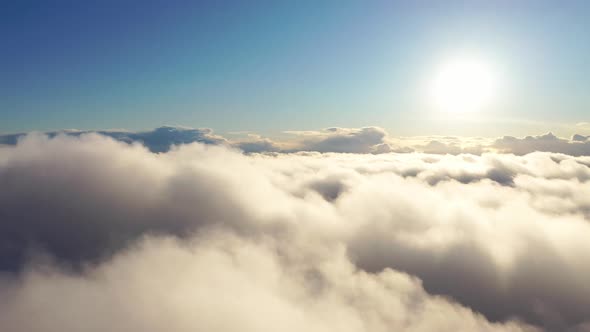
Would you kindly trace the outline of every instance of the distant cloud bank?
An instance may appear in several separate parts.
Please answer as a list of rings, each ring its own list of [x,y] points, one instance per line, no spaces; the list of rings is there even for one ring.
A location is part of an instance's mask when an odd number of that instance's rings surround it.
[[[51,138],[60,135],[79,136],[91,133],[95,133],[128,143],[138,142],[146,146],[151,152],[166,152],[173,146],[198,142],[208,144],[222,144],[227,141],[223,138],[213,134],[213,130],[206,128],[193,128],[174,126],[163,126],[152,130],[135,132],[130,131],[114,130],[89,131],[69,130],[43,133]],[[14,145],[22,138],[28,134],[20,133],[18,134],[0,135],[0,144],[7,144]]]
[[[550,133],[537,136],[529,136],[522,138],[507,136],[493,140],[482,138],[438,136],[392,138],[384,129],[378,127],[348,128],[333,127],[318,131],[290,131],[285,133],[291,135],[289,139],[273,140],[250,132],[245,138],[229,139],[215,133],[210,128],[192,128],[176,126],[164,126],[152,130],[135,132],[118,130],[88,131],[69,130],[44,133],[50,137],[61,135],[78,136],[90,133],[97,133],[127,143],[139,142],[151,151],[158,153],[168,151],[174,146],[197,142],[207,144],[233,147],[248,153],[281,152],[285,153],[306,151],[311,152],[368,153],[375,154],[395,152],[400,153],[421,152],[435,154],[480,154],[487,152],[509,153],[523,155],[537,151],[569,154],[575,156],[590,155],[590,136],[575,134],[569,139],[560,138]],[[27,134],[0,135],[0,145],[14,145]]]
[[[13,332],[116,331],[440,331],[505,331],[590,332],[590,157],[583,155],[589,140],[565,140],[549,135],[521,139],[503,138],[489,143],[503,152],[509,148],[512,154],[494,153],[465,154],[465,147],[445,155],[430,153],[381,153],[394,143],[381,128],[337,129],[296,134],[296,144],[279,146],[256,135],[248,136],[251,152],[275,150],[264,154],[239,152],[240,144],[214,135],[210,130],[163,127],[152,132],[116,134],[78,133],[63,135],[27,135],[0,150],[0,327]],[[441,145],[454,146],[455,137],[440,138]],[[526,153],[540,147],[559,151]],[[255,148],[254,142],[267,141],[267,148]],[[180,146],[158,154],[171,142]],[[145,146],[128,137],[141,137]]]

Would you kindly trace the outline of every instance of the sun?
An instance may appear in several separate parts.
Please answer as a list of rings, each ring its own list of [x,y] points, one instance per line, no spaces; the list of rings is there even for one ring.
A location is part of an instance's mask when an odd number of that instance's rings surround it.
[[[490,65],[482,60],[474,58],[457,58],[442,65],[436,73],[433,79],[431,89],[433,103],[437,109],[445,112],[456,113],[480,112],[490,105],[495,96],[496,88],[496,79],[494,71]]]

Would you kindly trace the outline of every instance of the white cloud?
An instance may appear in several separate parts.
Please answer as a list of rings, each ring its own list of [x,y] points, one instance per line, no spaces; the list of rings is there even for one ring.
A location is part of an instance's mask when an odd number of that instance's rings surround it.
[[[510,319],[518,318],[547,331],[588,331],[590,312],[590,291],[586,285],[590,270],[590,158],[539,152],[523,156],[489,153],[478,155],[443,155],[416,153],[356,154],[306,152],[246,155],[225,146],[191,144],[177,147],[166,153],[154,154],[138,144],[126,144],[93,134],[48,138],[36,135],[23,139],[17,146],[0,149],[0,268],[4,273],[0,283],[0,325],[12,331],[197,330],[236,331],[283,330],[342,331],[522,331],[531,327]]]
[[[386,147],[386,142],[387,132],[383,129],[378,127],[350,128],[331,127],[319,132],[290,132],[302,138],[292,143],[294,147],[287,151],[299,151],[336,152],[349,153],[362,153],[385,152],[392,151]]]
[[[552,152],[568,154],[577,156],[582,155],[590,155],[590,142],[584,136],[578,135],[574,135],[572,140],[569,140],[557,137],[551,133],[539,136],[528,136],[522,139],[509,136],[504,137],[495,141],[492,147],[497,149],[501,152],[522,155],[533,152],[538,151]]]
[[[543,135],[520,138],[509,136],[496,139],[476,137],[430,136],[402,137],[392,137],[381,127],[345,128],[333,127],[318,131],[289,131],[284,133],[292,136],[286,139],[273,139],[253,133],[231,132],[230,136],[246,134],[246,137],[234,137],[229,139],[215,133],[210,128],[194,128],[174,126],[164,126],[152,130],[136,132],[121,130],[106,130],[93,132],[76,130],[59,131],[46,134],[51,137],[62,134],[78,136],[90,133],[98,133],[126,143],[141,143],[153,152],[166,152],[175,146],[197,142],[212,145],[223,145],[237,148],[247,153],[281,152],[285,153],[306,151],[326,153],[331,152],[348,153],[377,154],[394,152],[399,153],[423,152],[433,154],[481,154],[487,152],[509,153],[522,155],[538,151],[561,153],[578,156],[583,155],[590,155],[590,137],[575,133],[570,139],[560,138],[550,133]],[[14,145],[27,134],[0,135],[0,145]]]
[[[86,271],[84,277],[66,274],[50,268],[38,268],[28,271],[18,284],[5,283],[0,289],[0,321],[3,327],[11,331],[44,332],[83,331],[261,331],[265,330],[298,331],[431,331],[442,329],[457,331],[525,331],[525,327],[516,323],[490,324],[483,317],[445,299],[429,295],[422,288],[419,281],[404,274],[390,270],[375,274],[358,271],[347,260],[341,250],[337,250],[328,258],[303,260],[296,257],[286,259],[277,254],[276,244],[246,241],[224,233],[207,233],[189,243],[179,244],[175,240],[146,238],[131,250],[120,254],[111,262]]]

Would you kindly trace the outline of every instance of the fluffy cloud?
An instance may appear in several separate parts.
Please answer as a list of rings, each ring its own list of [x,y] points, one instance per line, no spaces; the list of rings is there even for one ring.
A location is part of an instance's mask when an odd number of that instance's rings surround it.
[[[560,138],[550,133],[543,135],[520,138],[509,136],[493,140],[477,137],[454,137],[444,136],[404,137],[396,138],[391,136],[383,129],[378,127],[348,128],[333,127],[318,131],[288,131],[290,138],[280,140],[264,137],[254,133],[248,133],[247,137],[228,139],[213,133],[212,129],[165,126],[151,130],[136,132],[116,130],[100,131],[95,132],[74,130],[51,132],[45,134],[51,137],[61,135],[78,136],[90,133],[97,133],[127,143],[141,143],[153,152],[167,152],[174,146],[197,142],[212,145],[223,145],[236,148],[247,153],[279,152],[286,153],[307,151],[326,153],[330,152],[371,154],[392,153],[411,153],[416,151],[432,154],[480,154],[488,152],[507,153],[522,155],[537,151],[561,153],[577,156],[590,155],[590,136],[575,134],[569,139]],[[0,145],[14,145],[27,134],[19,134],[0,135]]]
[[[137,142],[142,144],[148,148],[151,152],[165,152],[175,145],[188,144],[196,142],[219,145],[227,143],[226,139],[220,136],[213,134],[212,130],[208,128],[193,128],[177,126],[162,126],[152,130],[135,132],[119,130],[97,131],[91,131],[69,130],[50,132],[46,133],[47,136],[52,137],[60,135],[78,136],[91,133],[95,133],[110,137],[123,142],[130,143]],[[22,138],[26,136],[25,132],[18,134],[0,135],[0,144],[14,145]]]
[[[282,149],[278,144],[269,139],[256,134],[249,134],[247,139],[239,140],[233,143],[233,146],[237,148],[246,153],[251,153],[274,152],[280,152]]]
[[[328,128],[321,132],[291,132],[303,138],[296,148],[290,151],[306,151],[329,152],[360,153],[369,153],[378,151],[381,152],[391,152],[384,146],[387,132],[381,128],[375,127],[368,127],[355,129],[333,127]]]
[[[588,137],[577,134],[573,136],[571,140],[564,139],[557,137],[551,133],[539,136],[528,136],[522,139],[510,136],[506,136],[495,141],[492,147],[502,152],[522,155],[537,151],[541,151],[561,153],[577,156],[584,155],[590,155],[590,141],[588,141]]]
[[[468,331],[588,331],[590,312],[590,241],[590,157],[538,152],[522,156],[508,154],[446,155],[416,153],[354,154],[308,152],[264,154],[244,154],[225,145],[187,144],[156,155],[139,144],[125,144],[95,133],[75,136],[60,135],[50,138],[36,134],[24,138],[15,146],[0,149],[0,326],[12,331],[197,330],[235,331],[275,329],[301,331],[424,331],[445,330]],[[378,133],[338,133],[363,142],[379,143]],[[343,144],[327,136],[309,143],[325,147]]]
[[[292,331],[433,331],[440,329],[458,331],[534,331],[518,323],[493,324],[469,310],[445,299],[427,294],[416,278],[390,270],[372,274],[356,270],[338,250],[327,259],[321,259],[309,264],[296,257],[280,257],[274,244],[246,242],[226,234],[206,234],[205,238],[181,245],[170,239],[145,239],[129,251],[118,255],[110,264],[87,270],[83,278],[45,267],[38,267],[27,272],[18,283],[6,282],[0,286],[0,324],[10,331],[45,332],[84,331],[260,331],[269,330]]]

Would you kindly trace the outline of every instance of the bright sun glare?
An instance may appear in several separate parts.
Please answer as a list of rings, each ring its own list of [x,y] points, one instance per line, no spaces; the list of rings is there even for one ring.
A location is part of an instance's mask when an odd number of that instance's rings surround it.
[[[487,63],[476,59],[467,59],[456,59],[443,65],[435,75],[432,84],[432,96],[435,106],[442,111],[456,113],[476,112],[481,110],[490,105],[495,94],[496,82],[496,78],[492,69]]]

